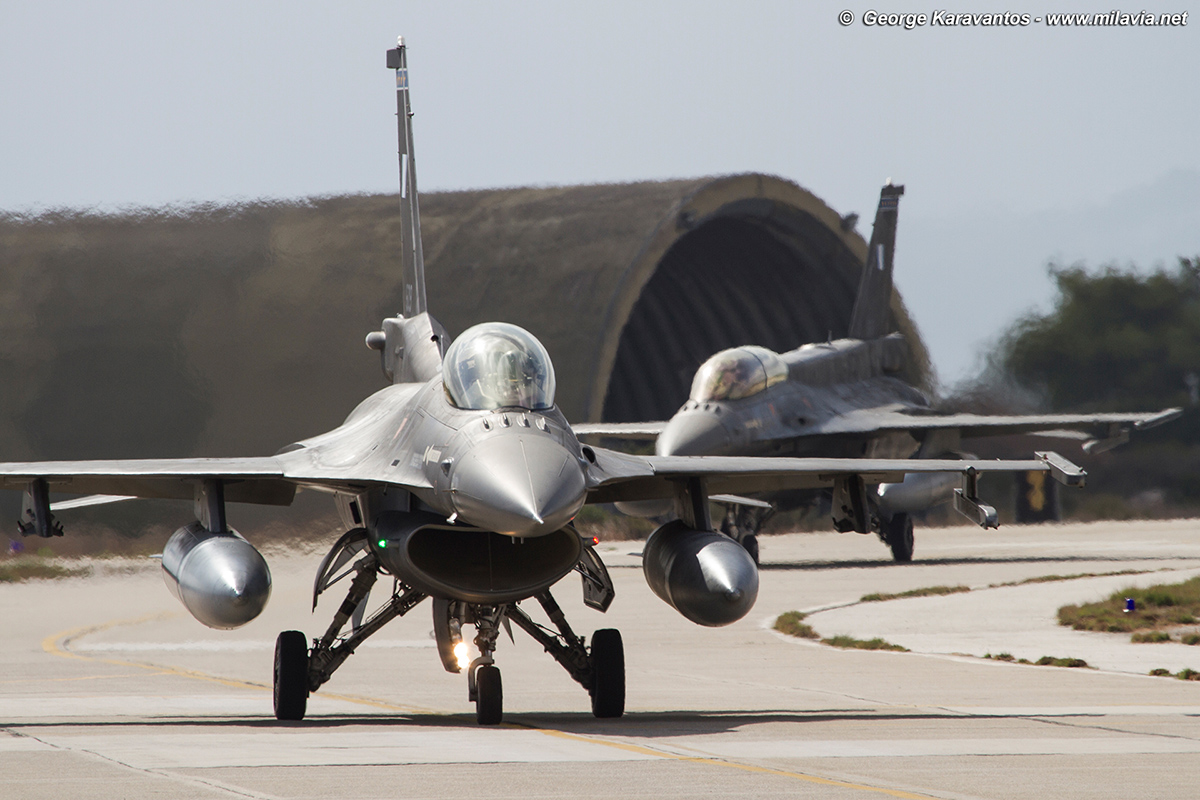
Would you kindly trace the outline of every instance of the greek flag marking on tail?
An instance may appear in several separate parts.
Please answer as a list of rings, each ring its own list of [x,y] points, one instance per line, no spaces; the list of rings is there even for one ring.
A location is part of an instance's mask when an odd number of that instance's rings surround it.
[[[886,196],[880,200],[879,209],[881,210],[894,210],[898,208],[898,196]]]
[[[404,69],[400,69],[396,71],[396,86],[397,90],[408,90],[408,79],[407,68]]]

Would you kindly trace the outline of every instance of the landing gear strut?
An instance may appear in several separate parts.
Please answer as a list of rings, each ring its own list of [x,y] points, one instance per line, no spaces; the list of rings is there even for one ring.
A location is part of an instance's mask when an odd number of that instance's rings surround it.
[[[514,603],[488,605],[433,598],[433,620],[440,658],[448,672],[460,672],[457,656],[463,624],[475,625],[474,644],[480,655],[468,666],[468,699],[475,704],[478,724],[495,726],[503,720],[503,692],[501,674],[493,658],[500,629],[514,623],[538,642],[590,693],[593,715],[604,719],[623,715],[625,699],[624,653],[620,633],[614,629],[597,630],[588,648],[583,637],[576,636],[548,589],[534,596],[557,630],[539,624]],[[274,669],[274,711],[279,720],[303,720],[308,695],[326,682],[363,641],[396,617],[406,614],[428,596],[396,580],[392,598],[363,622],[362,613],[370,591],[381,571],[378,560],[366,545],[367,530],[354,529],[342,537],[319,567],[313,600],[330,585],[353,574],[346,597],[324,635],[308,646],[302,631],[285,631],[278,636]],[[614,597],[612,582],[601,560],[587,544],[576,568],[582,575],[585,605],[604,612]],[[341,635],[347,623],[352,624],[349,635]]]

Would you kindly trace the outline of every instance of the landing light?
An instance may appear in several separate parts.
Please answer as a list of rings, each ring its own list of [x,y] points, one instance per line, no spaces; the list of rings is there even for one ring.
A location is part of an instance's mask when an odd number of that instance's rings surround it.
[[[453,650],[458,666],[460,670],[470,667],[470,658],[468,648],[468,643],[461,641],[455,645]]]

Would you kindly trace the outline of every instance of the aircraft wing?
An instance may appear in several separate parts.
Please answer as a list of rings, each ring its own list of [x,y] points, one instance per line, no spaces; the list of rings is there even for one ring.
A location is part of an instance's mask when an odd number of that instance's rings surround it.
[[[635,456],[593,447],[595,462],[589,470],[589,502],[635,501],[675,496],[681,485],[692,479],[703,479],[708,494],[725,494],[833,487],[838,481],[853,476],[860,477],[865,484],[901,482],[908,473],[950,472],[971,475],[987,472],[1047,471],[1064,484],[1082,486],[1087,473],[1055,453],[1040,453],[1032,460],[816,458],[691,456]]]
[[[273,456],[253,458],[211,458],[56,461],[0,463],[0,489],[23,490],[35,479],[45,480],[50,491],[97,495],[111,495],[148,498],[193,499],[196,483],[207,479],[219,479],[226,484],[226,498],[231,501],[284,505],[291,503],[296,482],[287,478],[283,464]]]
[[[572,429],[578,437],[593,435],[612,438],[653,441],[664,429],[668,423],[664,421],[653,421],[649,422],[619,423],[588,423],[572,424]]]
[[[899,408],[886,409],[866,409],[843,414],[814,426],[804,433],[808,435],[870,434],[888,431],[907,431],[916,432],[957,428],[963,438],[1032,433],[1053,434],[1064,431],[1064,438],[1077,438],[1080,431],[1088,441],[1083,448],[1089,452],[1100,452],[1127,441],[1130,429],[1144,430],[1177,418],[1183,413],[1181,408],[1171,408],[1156,412],[1022,415],[998,415],[915,413]]]

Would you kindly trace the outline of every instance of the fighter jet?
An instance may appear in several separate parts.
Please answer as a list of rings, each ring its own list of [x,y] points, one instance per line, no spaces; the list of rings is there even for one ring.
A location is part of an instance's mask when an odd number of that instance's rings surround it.
[[[902,334],[892,331],[890,308],[898,204],[905,187],[887,183],[881,191],[865,268],[861,277],[847,338],[805,345],[782,355],[754,344],[724,350],[708,358],[695,373],[689,398],[668,422],[579,424],[575,434],[654,440],[657,455],[785,456],[939,458],[964,457],[962,439],[1034,432],[1084,440],[1085,452],[1101,452],[1128,441],[1130,429],[1144,430],[1178,417],[1182,409],[1172,408],[1157,412],[1031,415],[938,414],[925,394],[902,379],[907,350]],[[884,483],[853,506],[835,495],[832,504],[833,525],[839,531],[875,532],[889,546],[896,561],[911,561],[914,547],[912,515],[953,499],[970,518],[987,527],[995,526],[995,518],[980,518],[976,509],[958,502],[953,475],[911,472],[901,483]],[[757,529],[772,507],[770,503],[728,495],[719,499],[727,510],[722,529],[739,539],[757,561]],[[628,513],[653,517],[670,512],[664,503],[619,504]]]
[[[620,717],[625,705],[624,648],[617,629],[597,629],[588,640],[574,632],[549,590],[569,572],[581,574],[585,604],[603,613],[614,599],[613,585],[591,539],[581,536],[571,521],[586,503],[666,500],[678,517],[656,531],[644,546],[644,575],[656,594],[695,624],[726,625],[746,615],[757,597],[759,572],[739,543],[712,529],[709,493],[830,487],[855,499],[876,483],[900,481],[908,472],[954,475],[966,503],[977,504],[977,474],[1001,470],[1039,470],[1066,484],[1081,485],[1085,473],[1051,452],[1016,461],[634,456],[581,444],[555,403],[555,372],[546,351],[532,334],[512,324],[492,322],[471,326],[453,341],[427,311],[406,48],[402,39],[386,56],[396,80],[401,184],[403,311],[365,339],[379,354],[389,384],[367,398],[333,431],[287,445],[272,456],[243,458],[69,461],[0,464],[0,487],[25,490],[20,532],[45,537],[63,533],[50,501],[51,492],[97,495],[84,502],[123,497],[192,500],[195,519],[168,538],[161,564],[167,586],[197,620],[213,628],[234,628],[256,617],[270,597],[270,569],[258,551],[228,524],[227,503],[289,504],[298,489],[330,494],[346,529],[317,568],[312,602],[343,580],[346,596],[320,636],[285,630],[276,639],[273,710],[278,719],[302,720],[310,693],[319,689],[365,639],[430,598],[438,653],[447,672],[464,672],[479,724],[498,724],[502,718],[502,683],[494,657],[500,632],[515,625],[536,640],[588,693],[597,717]],[[388,597],[368,615],[368,594],[381,575],[391,579]],[[537,623],[528,608],[532,599],[550,621]],[[473,641],[464,639],[464,626],[474,626]]]

